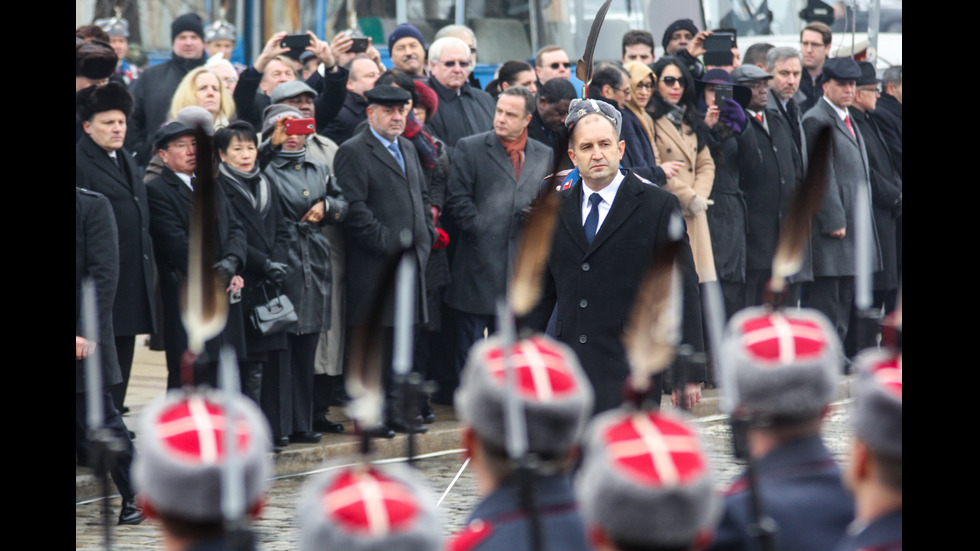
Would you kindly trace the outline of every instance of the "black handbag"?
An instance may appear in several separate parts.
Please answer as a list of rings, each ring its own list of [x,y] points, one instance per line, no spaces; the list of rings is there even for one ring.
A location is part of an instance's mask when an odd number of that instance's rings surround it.
[[[285,331],[298,322],[298,316],[292,303],[286,294],[277,288],[276,295],[271,298],[265,285],[261,285],[262,291],[267,301],[254,307],[250,315],[253,328],[263,336],[274,335]]]

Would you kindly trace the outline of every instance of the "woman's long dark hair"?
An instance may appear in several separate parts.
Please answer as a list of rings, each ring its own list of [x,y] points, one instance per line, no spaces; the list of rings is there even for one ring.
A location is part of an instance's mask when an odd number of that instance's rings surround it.
[[[678,105],[685,108],[682,120],[698,138],[698,151],[705,146],[705,136],[709,129],[703,120],[702,116],[697,107],[695,80],[681,59],[674,56],[664,56],[657,60],[652,67],[653,72],[658,83],[665,68],[669,65],[673,65],[679,69],[684,83],[684,90]],[[654,93],[647,107],[648,112],[655,121],[667,114],[673,106],[659,95],[659,89],[655,87]]]

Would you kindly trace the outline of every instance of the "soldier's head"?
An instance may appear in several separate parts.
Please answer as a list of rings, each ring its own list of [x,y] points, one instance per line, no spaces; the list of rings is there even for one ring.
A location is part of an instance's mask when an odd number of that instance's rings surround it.
[[[225,473],[231,453],[226,444],[227,431],[233,430],[235,443],[233,452],[241,468],[241,478],[236,481],[244,501],[246,520],[259,513],[272,469],[270,454],[270,432],[264,417],[255,404],[240,395],[229,405],[220,394],[172,392],[165,397],[150,404],[140,419],[142,444],[133,464],[133,480],[147,516],[159,519],[168,536],[191,542],[215,538],[224,530],[222,503]]]
[[[594,399],[593,391],[573,352],[567,346],[541,334],[515,342],[508,354],[499,337],[495,335],[474,345],[471,349],[455,398],[457,413],[465,424],[464,444],[477,470],[481,492],[486,493],[511,477],[515,466],[509,459],[507,449],[507,399],[514,398],[525,414],[528,453],[533,454],[545,470],[562,473],[573,465],[573,451],[591,412]],[[508,364],[512,370],[513,388],[507,385]]]
[[[600,414],[587,427],[583,448],[583,461],[576,478],[576,492],[593,548],[600,550],[685,550],[700,549],[710,541],[721,512],[720,500],[715,492],[707,457],[703,452],[697,432],[682,419],[647,411],[630,411],[615,409]]]
[[[108,152],[111,153],[123,147],[127,128],[127,119],[133,109],[133,97],[124,85],[115,82],[102,86],[91,86],[76,93],[76,112],[84,131],[95,143]]]
[[[108,36],[108,42],[121,61],[128,53],[129,47],[129,25],[127,20],[121,17],[118,16],[109,18],[96,20],[95,24],[102,28]]]
[[[221,53],[224,60],[230,60],[237,39],[237,35],[235,27],[227,21],[220,19],[213,22],[204,31],[205,48],[209,57]]]
[[[175,18],[171,25],[172,49],[174,55],[183,59],[198,59],[204,56],[204,32],[202,19],[195,13],[187,13]]]
[[[776,442],[817,434],[835,391],[842,365],[841,345],[836,333],[824,315],[814,309],[774,310],[759,307],[745,309],[735,314],[729,322],[725,333],[722,352],[731,364],[741,406],[749,418],[755,431],[768,435]]]
[[[862,353],[855,362],[858,378],[852,417],[855,434],[851,457],[844,478],[859,500],[872,499],[888,499],[901,505],[902,481],[902,355],[873,350]]]
[[[299,551],[312,551],[324,549],[341,549],[347,551],[440,551],[443,547],[442,529],[431,497],[433,492],[417,483],[418,474],[401,465],[361,465],[334,467],[313,480],[305,487],[297,508],[300,532]]]

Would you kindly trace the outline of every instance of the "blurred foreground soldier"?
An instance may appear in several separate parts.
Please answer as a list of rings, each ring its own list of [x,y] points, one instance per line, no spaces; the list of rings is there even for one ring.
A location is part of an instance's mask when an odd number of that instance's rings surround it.
[[[197,148],[194,130],[180,122],[172,122],[158,132],[155,147],[165,167],[159,176],[147,184],[151,216],[150,230],[157,262],[160,289],[164,311],[164,330],[168,376],[168,389],[180,388],[185,381],[181,381],[181,359],[187,347],[187,336],[181,318],[180,298],[182,285],[187,275],[188,254],[194,171],[197,167]],[[218,192],[218,239],[220,250],[214,260],[214,267],[223,276],[229,295],[239,295],[244,283],[241,276],[247,252],[247,242],[241,223],[231,213],[223,194]],[[194,382],[198,384],[206,382],[215,383],[218,352],[225,343],[234,347],[237,357],[245,359],[244,332],[240,301],[231,301],[227,322],[221,334],[206,343],[205,352],[195,360]],[[243,376],[253,367],[241,362],[240,366]]]
[[[118,279],[117,229],[109,201],[100,194],[76,187],[76,409],[75,414],[76,456],[78,464],[98,468],[97,462],[102,460],[89,445],[88,400],[86,393],[85,362],[89,354],[97,354],[102,371],[102,397],[104,426],[114,439],[122,444],[122,449],[114,452],[113,461],[108,470],[122,497],[122,506],[119,517],[119,524],[139,524],[143,519],[142,511],[137,507],[129,470],[135,453],[128,430],[105,385],[111,385],[121,380],[113,337],[112,306]],[[94,285],[97,311],[96,315],[98,335],[85,335],[82,295],[82,283],[89,277]]]
[[[855,223],[859,216],[873,221],[871,204],[866,212],[857,212],[854,199],[859,187],[866,187],[871,198],[868,158],[864,138],[853,118],[849,107],[853,104],[856,93],[856,83],[862,73],[856,62],[848,58],[833,58],[824,63],[819,81],[824,95],[803,117],[803,126],[807,148],[816,147],[818,134],[828,125],[832,130],[832,160],[827,168],[829,181],[825,198],[813,221],[811,244],[814,280],[810,289],[807,306],[820,310],[831,320],[841,341],[845,341],[854,300],[855,255],[856,251]],[[872,272],[881,270],[881,260],[877,235],[875,231],[870,261]],[[812,150],[808,157],[813,158]]]
[[[464,445],[472,462],[482,500],[473,510],[466,526],[455,538],[451,547],[454,551],[473,550],[498,550],[517,551],[531,548],[532,515],[539,521],[542,550],[588,550],[584,525],[578,512],[570,476],[577,454],[577,443],[592,410],[593,392],[572,350],[542,333],[514,343],[509,359],[498,334],[472,347],[455,400],[457,411],[465,426],[463,437]],[[526,417],[528,452],[535,457],[538,467],[535,472],[525,478],[516,473],[517,465],[508,455],[506,447],[507,436],[506,399],[514,391]],[[516,390],[506,387],[507,361],[514,371]],[[534,510],[529,511],[523,498],[525,491],[533,492]]]
[[[76,186],[100,193],[108,199],[118,231],[118,284],[114,290],[115,300],[111,307],[114,344],[122,379],[110,388],[116,408],[123,408],[134,355],[136,335],[154,333],[154,271],[150,233],[150,207],[145,185],[139,180],[137,167],[131,155],[123,146],[127,133],[127,118],[133,108],[133,98],[123,84],[113,82],[104,86],[87,88],[76,94],[76,113],[85,134],[76,144]]]
[[[171,59],[147,69],[131,88],[135,99],[135,106],[130,122],[132,127],[126,145],[138,155],[138,164],[143,167],[150,161],[153,138],[166,121],[172,98],[184,76],[191,70],[205,63],[206,58],[204,54],[203,23],[200,17],[194,13],[186,13],[174,19],[171,25],[172,52]]]
[[[679,201],[676,196],[641,179],[631,172],[619,170],[626,144],[620,140],[621,114],[615,107],[600,100],[576,100],[571,102],[566,124],[570,130],[569,155],[581,176],[569,189],[562,191],[541,302],[532,314],[531,326],[543,330],[552,311],[557,306],[555,336],[575,351],[595,391],[597,413],[618,406],[622,401],[623,383],[630,370],[623,343],[624,324],[633,308],[637,290],[653,255],[672,240],[668,225],[675,214],[681,216]],[[697,274],[685,231],[678,262],[683,285],[682,341],[700,352],[704,350]],[[705,381],[705,370],[702,364],[684,371],[685,395],[691,407],[700,400],[700,381]],[[663,377],[658,376],[656,385],[663,391]],[[682,394],[680,389],[674,389],[678,400]]]
[[[845,476],[846,484],[855,496],[856,518],[848,528],[847,534],[835,549],[839,551],[878,550],[901,550],[902,543],[902,354],[890,355],[876,350],[863,353],[857,360],[859,376],[853,418],[856,434]]]
[[[749,419],[748,449],[753,459],[762,512],[776,521],[775,548],[797,551],[825,551],[838,541],[853,518],[854,504],[841,483],[841,471],[821,439],[820,430],[834,394],[841,367],[841,344],[832,327],[821,313],[809,309],[776,311],[766,308],[748,308],[736,314],[727,325],[722,351],[731,363],[740,403]],[[754,543],[747,529],[758,520],[753,517],[748,479],[744,476],[734,482],[726,493],[724,513],[712,550],[753,550]]]
[[[225,444],[226,432],[233,425],[237,442],[234,454],[242,470],[241,488],[246,526],[260,513],[270,477],[274,472],[270,456],[270,433],[266,422],[255,404],[241,396],[236,397],[233,407],[236,417],[233,424],[228,418],[227,405],[222,396],[216,393],[185,393],[178,390],[148,405],[141,418],[141,452],[133,466],[133,477],[138,489],[140,501],[150,518],[159,519],[165,546],[169,551],[231,549],[222,513],[223,474],[230,456]],[[254,549],[254,542],[248,541],[247,549]]]
[[[418,473],[400,464],[378,465],[363,464],[331,469],[307,485],[297,507],[300,534],[299,551],[337,550],[352,551],[441,551],[443,547],[442,527],[431,499],[432,492],[418,483]]]
[[[705,548],[712,537],[720,512],[720,500],[715,492],[707,458],[702,450],[697,432],[681,419],[663,416],[653,412],[618,409],[598,415],[589,426],[584,443],[584,459],[576,481],[576,487],[592,545],[596,551],[621,551],[662,550],[690,551]]]

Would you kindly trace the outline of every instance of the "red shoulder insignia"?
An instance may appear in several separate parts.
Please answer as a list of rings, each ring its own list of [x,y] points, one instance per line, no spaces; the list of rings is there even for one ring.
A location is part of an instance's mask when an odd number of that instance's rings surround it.
[[[447,546],[447,551],[469,551],[474,549],[493,533],[493,525],[480,519],[476,519],[451,538]]]

